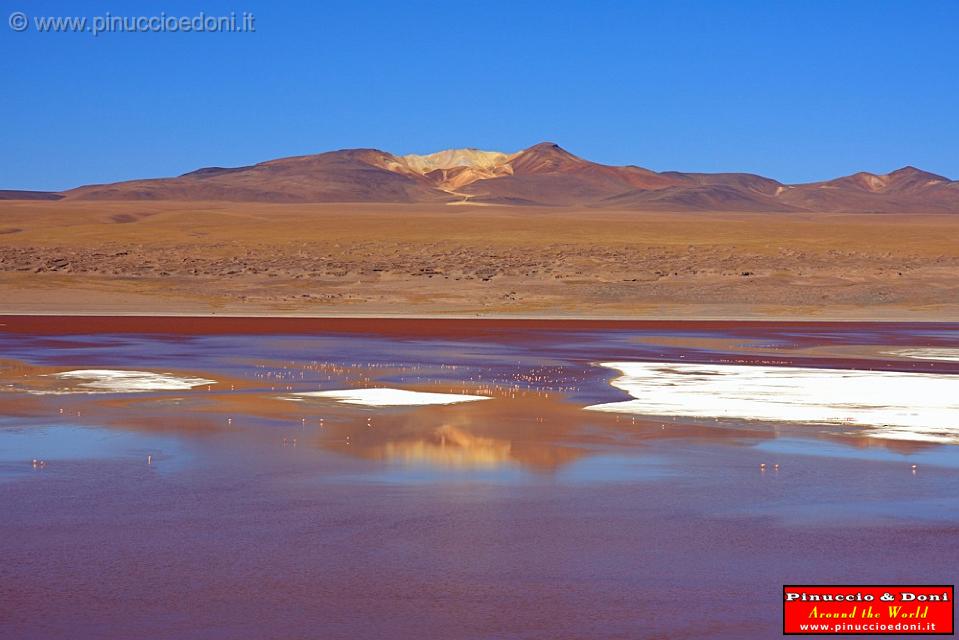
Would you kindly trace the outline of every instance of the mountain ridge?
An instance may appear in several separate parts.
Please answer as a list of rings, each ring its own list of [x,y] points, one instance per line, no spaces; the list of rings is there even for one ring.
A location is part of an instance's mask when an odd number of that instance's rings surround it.
[[[593,162],[573,154],[553,142],[543,142],[513,153],[466,148],[449,149],[429,154],[398,155],[372,148],[348,149],[274,159],[239,167],[204,167],[175,177],[143,179],[84,186],[60,192],[0,191],[0,199],[103,200],[203,200],[247,202],[325,202],[495,204],[592,207],[646,210],[705,211],[959,213],[959,182],[907,165],[883,175],[864,171],[819,182],[789,184],[751,173],[703,173],[670,171],[658,172],[635,165],[616,166]]]

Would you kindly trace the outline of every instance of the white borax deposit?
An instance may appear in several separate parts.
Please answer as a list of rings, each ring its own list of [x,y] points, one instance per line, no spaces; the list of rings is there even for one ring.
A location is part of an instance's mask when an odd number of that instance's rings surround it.
[[[587,406],[586,410],[655,416],[675,416],[710,419],[716,418],[776,422],[849,425],[864,428],[864,434],[871,437],[949,443],[959,443],[959,375],[814,368],[650,362],[605,362],[601,365],[622,372],[610,383],[632,396],[631,400]]]
[[[474,395],[412,391],[392,388],[358,388],[356,389],[321,391],[297,393],[287,399],[300,400],[310,398],[318,398],[329,399],[344,403],[377,407],[394,406],[446,405],[492,399],[490,397]]]
[[[70,381],[78,381],[76,386],[92,392],[126,393],[171,390],[189,390],[197,386],[215,384],[217,381],[200,378],[178,376],[173,374],[134,370],[92,369],[81,369],[52,374],[58,379]]]

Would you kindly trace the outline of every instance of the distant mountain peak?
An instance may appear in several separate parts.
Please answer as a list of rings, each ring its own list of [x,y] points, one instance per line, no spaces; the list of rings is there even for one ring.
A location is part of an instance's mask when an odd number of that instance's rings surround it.
[[[911,165],[906,165],[906,166],[891,172],[887,175],[892,178],[913,177],[918,177],[923,179],[944,182],[950,181],[946,177],[929,172],[923,170]]]
[[[889,175],[902,174],[912,173],[910,174],[918,173],[927,173],[914,166],[910,165],[906,165],[902,167],[891,172]]]
[[[541,142],[515,154],[510,161],[514,174],[553,173],[566,171],[593,164],[567,151],[554,142]]]
[[[561,147],[556,143],[548,141],[543,141],[527,148],[526,151],[558,150],[568,154],[566,150]]]
[[[514,155],[519,155],[524,154],[531,155],[554,156],[581,159],[576,156],[557,144],[552,142],[541,142],[521,151]]]
[[[839,190],[850,189],[870,193],[880,194],[884,193],[897,194],[919,191],[950,182],[947,178],[908,165],[886,174],[878,174],[867,172],[860,172],[831,180],[813,184],[807,186],[823,190]]]

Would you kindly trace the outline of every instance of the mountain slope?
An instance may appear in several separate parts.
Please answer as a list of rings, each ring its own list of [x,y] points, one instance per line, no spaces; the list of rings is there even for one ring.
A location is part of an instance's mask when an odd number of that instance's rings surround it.
[[[281,159],[233,169],[209,168],[191,172],[175,178],[144,180],[83,187],[65,192],[66,198],[87,200],[156,199],[291,202],[417,202],[449,199],[449,195],[435,189],[429,180],[413,172],[397,171],[402,167],[391,154],[375,150],[357,149]]]
[[[522,201],[553,205],[585,204],[596,203],[610,197],[638,189],[662,189],[677,184],[677,180],[634,166],[618,167],[593,163],[571,154],[554,143],[544,142],[513,155],[505,164],[507,175],[474,183],[460,190],[470,195],[472,200],[490,202]]]

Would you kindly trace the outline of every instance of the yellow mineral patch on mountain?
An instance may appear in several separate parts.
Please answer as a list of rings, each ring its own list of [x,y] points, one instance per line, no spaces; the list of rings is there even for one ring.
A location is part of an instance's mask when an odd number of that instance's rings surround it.
[[[405,162],[407,166],[422,173],[426,173],[438,169],[449,169],[457,167],[470,167],[491,170],[509,161],[515,155],[496,151],[487,151],[469,148],[445,150],[425,155],[411,154],[399,157]]]

